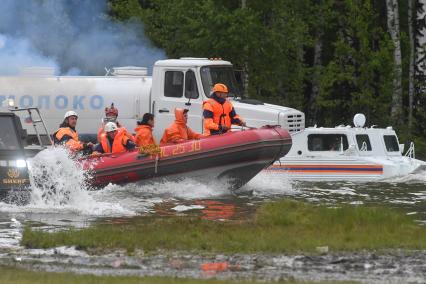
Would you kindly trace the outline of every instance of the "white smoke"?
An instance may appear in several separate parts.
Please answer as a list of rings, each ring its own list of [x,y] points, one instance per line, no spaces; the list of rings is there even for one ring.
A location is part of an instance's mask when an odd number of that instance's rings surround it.
[[[42,55],[36,50],[34,48],[28,40],[20,38],[14,38],[10,37],[0,34],[0,74],[5,75],[14,75],[20,73],[22,68],[29,66],[52,67],[58,72],[59,68],[54,60],[50,58],[46,57]]]
[[[119,23],[110,20],[107,15],[107,0],[2,0],[0,12],[0,74],[17,74],[22,67],[32,66],[55,67],[60,74],[68,74],[101,75],[105,74],[104,67],[133,65],[151,67],[156,60],[166,57],[164,52],[152,46],[144,37],[142,24],[135,21],[128,23]]]

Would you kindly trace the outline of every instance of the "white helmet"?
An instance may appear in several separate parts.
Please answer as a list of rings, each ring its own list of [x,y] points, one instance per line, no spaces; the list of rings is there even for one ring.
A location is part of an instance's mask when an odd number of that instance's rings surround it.
[[[109,122],[104,126],[104,130],[107,134],[109,132],[116,131],[118,129],[116,124],[113,122]]]
[[[78,117],[77,113],[74,111],[67,111],[64,116],[64,120],[65,119],[71,116],[75,116]]]

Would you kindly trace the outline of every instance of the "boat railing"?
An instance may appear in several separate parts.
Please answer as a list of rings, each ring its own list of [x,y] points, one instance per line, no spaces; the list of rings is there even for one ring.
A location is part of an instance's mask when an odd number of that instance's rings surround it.
[[[362,147],[361,146],[360,151],[367,151],[368,149],[367,143],[364,141],[363,140]]]
[[[50,136],[45,123],[39,110],[37,107],[20,108],[14,107],[16,108],[10,108],[10,111],[15,112],[28,112],[29,118],[28,116],[29,122],[33,124],[32,125],[36,134],[39,144],[42,147],[49,146],[44,144],[41,136],[44,134],[39,133],[38,128],[37,130],[37,125],[40,124],[43,126],[43,129],[49,141],[50,145],[53,145],[53,142]],[[38,115],[34,116],[34,112],[38,113],[36,114]]]
[[[406,153],[405,152],[405,156],[411,158],[415,159],[415,149],[414,142],[412,142],[411,141],[410,146]]]

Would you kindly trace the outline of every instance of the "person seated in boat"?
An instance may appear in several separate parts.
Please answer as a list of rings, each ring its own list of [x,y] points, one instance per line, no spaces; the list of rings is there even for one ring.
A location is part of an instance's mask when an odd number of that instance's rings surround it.
[[[118,117],[118,110],[119,109],[115,108],[114,103],[111,103],[111,106],[105,108],[105,116],[102,120],[102,124],[100,128],[98,130],[97,139],[100,144],[100,139],[102,134],[104,133],[104,129],[105,125],[109,122],[112,122],[116,124],[118,128],[123,129],[124,132],[127,137],[133,142],[135,142],[135,139],[133,135],[125,128],[121,125],[117,119]]]
[[[329,151],[340,151],[341,149],[341,142],[339,137],[336,137],[332,143],[331,143],[329,147]]]
[[[127,151],[134,149],[136,145],[127,137],[123,129],[118,127],[114,122],[107,122],[104,128],[104,133],[101,134],[100,144],[99,142],[94,150],[96,154],[103,153],[119,153]]]
[[[79,141],[78,133],[75,128],[76,128],[78,117],[77,113],[73,111],[69,111],[65,113],[63,122],[60,124],[59,128],[53,135],[53,141],[55,145],[63,145],[73,152],[81,152],[85,154],[90,154],[93,149],[93,144],[90,142],[87,143]]]
[[[154,125],[154,115],[150,113],[145,113],[143,116],[142,120],[137,122],[138,126],[135,129],[135,142],[136,146],[141,147],[147,146],[156,145],[156,142],[154,138],[152,133]]]
[[[322,144],[322,139],[318,137],[314,137],[316,138],[313,138],[312,143],[312,151],[322,151],[324,150]]]
[[[237,115],[233,106],[231,102],[227,99],[228,91],[227,86],[221,83],[216,83],[213,88],[213,92],[211,96],[208,100],[203,103],[204,131],[204,135],[214,135],[226,133],[230,130],[232,124],[242,126],[246,125],[242,118]]]
[[[201,134],[197,133],[187,126],[188,113],[188,109],[175,108],[175,121],[165,130],[160,142],[160,145],[171,143],[180,143],[189,140],[198,139],[204,136]]]

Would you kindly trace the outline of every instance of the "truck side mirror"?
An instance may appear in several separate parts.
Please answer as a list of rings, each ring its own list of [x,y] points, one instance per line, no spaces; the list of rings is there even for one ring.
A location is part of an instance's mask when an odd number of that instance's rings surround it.
[[[191,92],[189,92],[189,98],[192,99],[197,99],[199,96],[197,92],[193,91]]]

